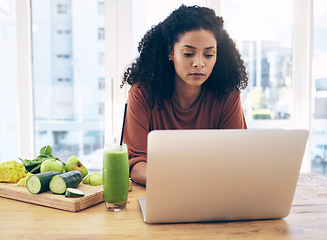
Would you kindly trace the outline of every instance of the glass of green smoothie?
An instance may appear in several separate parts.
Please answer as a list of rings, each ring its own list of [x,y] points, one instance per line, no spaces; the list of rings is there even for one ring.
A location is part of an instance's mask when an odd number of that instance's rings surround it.
[[[125,210],[127,202],[128,197],[129,185],[129,168],[127,147],[126,144],[118,145],[120,144],[107,144],[104,146],[103,165],[103,184],[104,198],[107,210],[115,212]]]

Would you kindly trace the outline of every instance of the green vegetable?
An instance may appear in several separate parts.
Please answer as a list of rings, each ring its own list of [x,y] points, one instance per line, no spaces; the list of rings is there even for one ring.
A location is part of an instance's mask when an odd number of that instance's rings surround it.
[[[79,185],[82,180],[82,176],[81,172],[77,171],[78,170],[74,170],[58,175],[54,176],[50,182],[49,187],[52,192],[58,194],[63,194],[66,192],[67,188],[75,188]]]
[[[22,160],[23,159],[19,158],[22,162],[23,165],[27,171],[28,172],[35,173],[39,173],[40,171],[40,167],[43,161],[40,159],[36,159],[30,160],[26,159]]]
[[[59,156],[54,157],[52,154],[52,150],[51,146],[48,145],[43,147],[40,150],[40,155],[36,157],[38,158],[31,160],[18,158],[22,161],[23,166],[25,167],[26,171],[34,174],[39,173],[40,173],[40,169],[41,165],[45,160],[52,159],[59,160],[63,165],[64,167],[64,162],[61,161],[58,157]]]
[[[48,172],[40,173],[33,175],[29,177],[26,183],[26,186],[29,192],[35,194],[36,194],[50,190],[49,189],[49,184],[52,178],[56,175],[60,174],[59,172],[51,171]]]
[[[83,197],[85,195],[84,192],[81,191],[75,188],[67,188],[65,193],[65,197]]]
[[[43,147],[40,149],[40,155],[47,155],[45,156],[50,155],[52,154],[52,148],[48,145]]]

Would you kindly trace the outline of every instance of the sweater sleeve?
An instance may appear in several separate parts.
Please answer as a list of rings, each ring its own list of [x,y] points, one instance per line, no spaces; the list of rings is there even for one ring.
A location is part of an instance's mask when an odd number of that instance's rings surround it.
[[[239,92],[235,90],[229,95],[227,97],[223,106],[222,105],[221,115],[219,123],[219,128],[222,129],[247,129],[247,126],[242,106]]]
[[[145,93],[144,88],[133,85],[129,91],[128,95],[126,117],[125,123],[124,140],[128,148],[130,171],[134,165],[139,162],[147,162],[147,136],[149,132],[151,120],[151,112],[149,107],[147,103],[147,98]]]

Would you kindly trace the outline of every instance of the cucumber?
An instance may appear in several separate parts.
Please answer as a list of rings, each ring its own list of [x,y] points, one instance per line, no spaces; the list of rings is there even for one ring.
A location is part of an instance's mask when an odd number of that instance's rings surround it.
[[[85,195],[84,192],[81,191],[75,188],[67,188],[65,193],[65,197],[83,197]]]
[[[65,193],[67,188],[75,188],[79,185],[82,180],[82,176],[81,172],[77,171],[78,170],[74,170],[58,175],[54,176],[51,180],[49,185],[50,189],[53,193],[59,194],[63,194]]]
[[[50,190],[49,189],[49,184],[53,176],[59,175],[61,173],[54,171],[50,171],[48,172],[40,173],[33,175],[29,177],[26,183],[26,186],[29,192],[35,194],[36,194]]]

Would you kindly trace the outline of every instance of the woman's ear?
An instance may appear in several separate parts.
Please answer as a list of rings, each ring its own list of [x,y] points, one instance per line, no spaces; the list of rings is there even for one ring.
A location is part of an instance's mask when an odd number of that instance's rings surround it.
[[[171,46],[168,46],[168,58],[171,62],[173,59],[173,50]]]
[[[173,54],[171,52],[168,56],[168,58],[171,62],[173,59]]]

